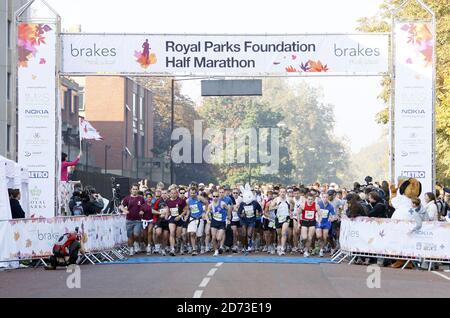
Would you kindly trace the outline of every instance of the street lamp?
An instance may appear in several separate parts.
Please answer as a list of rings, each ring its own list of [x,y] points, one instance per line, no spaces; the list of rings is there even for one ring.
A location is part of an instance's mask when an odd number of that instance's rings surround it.
[[[107,153],[110,148],[111,150],[111,145],[105,145],[105,156],[104,161],[105,159],[105,166],[104,164],[105,168],[104,168],[105,170],[105,174],[107,174]]]

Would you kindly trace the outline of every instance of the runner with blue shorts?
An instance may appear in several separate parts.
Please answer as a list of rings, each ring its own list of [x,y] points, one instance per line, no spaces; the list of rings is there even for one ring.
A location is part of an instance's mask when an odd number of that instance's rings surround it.
[[[321,216],[321,221],[316,226],[316,236],[320,243],[320,249],[319,256],[323,258],[324,252],[324,248],[327,242],[329,232],[331,228],[333,219],[335,215],[335,211],[333,206],[329,200],[329,196],[326,192],[322,194],[322,199],[319,203],[320,212]]]

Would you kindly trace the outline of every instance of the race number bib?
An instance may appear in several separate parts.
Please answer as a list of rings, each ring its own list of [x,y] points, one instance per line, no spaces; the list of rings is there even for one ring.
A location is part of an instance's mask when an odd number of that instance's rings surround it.
[[[278,222],[281,223],[285,222],[287,218],[287,216],[285,215],[281,216],[278,217]]]
[[[305,211],[305,217],[307,220],[311,220],[315,218],[314,217],[315,211]]]
[[[321,210],[321,214],[322,218],[328,218],[329,210],[325,209],[321,209],[320,212]]]
[[[217,221],[221,222],[222,220],[222,214],[220,212],[216,212],[213,214],[213,218]]]
[[[170,212],[171,216],[176,217],[179,215],[179,211],[177,207],[175,208],[170,208]]]
[[[199,209],[197,204],[193,205],[190,205],[190,210],[192,214],[196,214],[199,213]]]
[[[251,218],[251,217],[255,216],[254,209],[253,210],[253,205],[249,205],[251,206],[244,206],[244,208],[245,214],[247,218]]]

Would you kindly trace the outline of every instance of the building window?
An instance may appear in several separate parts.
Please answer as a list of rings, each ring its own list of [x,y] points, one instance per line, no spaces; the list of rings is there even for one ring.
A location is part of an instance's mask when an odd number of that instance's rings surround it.
[[[77,96],[79,99],[78,105],[78,109],[79,111],[83,111],[85,110],[84,99],[84,91],[81,91],[79,96],[78,94]]]
[[[142,97],[140,97],[139,112],[140,120],[143,121],[144,117],[144,107],[143,109],[144,102],[144,98]]]
[[[7,100],[9,101],[11,97],[11,73],[8,72],[7,75]]]
[[[7,125],[7,152],[10,152],[10,144],[11,130],[11,126],[9,125]]]
[[[61,102],[61,109],[64,110],[65,108],[65,92],[63,89],[60,94],[61,99],[60,104]]]
[[[68,90],[64,92],[64,109],[68,109],[71,110],[72,108],[72,93],[70,89],[68,89]]]
[[[133,134],[133,141],[134,145],[133,143],[134,149],[134,156],[135,158],[139,158],[140,156],[139,157],[138,144],[138,136],[137,134]]]
[[[79,99],[78,95],[76,95],[72,98],[74,99],[73,101],[72,110],[71,108],[71,113],[74,114],[78,111],[79,107]]]
[[[136,115],[137,108],[136,110],[137,104],[136,106],[137,102],[137,96],[134,92],[133,94],[132,107],[133,115],[133,119],[137,119],[137,113]]]
[[[7,42],[8,48],[11,48],[11,20],[8,20],[7,25]]]

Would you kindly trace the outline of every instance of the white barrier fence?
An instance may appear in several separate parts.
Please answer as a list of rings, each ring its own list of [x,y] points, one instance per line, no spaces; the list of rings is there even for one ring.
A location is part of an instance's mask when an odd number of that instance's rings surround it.
[[[415,226],[415,222],[397,220],[359,217],[352,220],[347,218],[343,219],[341,223],[340,242],[341,251],[353,255],[369,254],[378,255],[388,258],[409,259],[422,259],[440,261],[450,261],[450,223],[446,222],[423,222],[422,228],[414,234],[409,233]]]
[[[125,219],[125,215],[95,215],[97,216],[64,217],[25,219],[20,219],[5,221],[0,221],[0,262],[27,259],[36,259],[45,258],[51,255],[53,246],[60,236],[78,227],[81,234],[85,234],[86,240],[84,244],[86,253],[93,253],[105,251],[120,247],[127,241]]]

